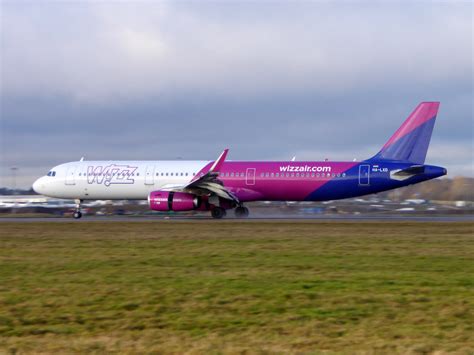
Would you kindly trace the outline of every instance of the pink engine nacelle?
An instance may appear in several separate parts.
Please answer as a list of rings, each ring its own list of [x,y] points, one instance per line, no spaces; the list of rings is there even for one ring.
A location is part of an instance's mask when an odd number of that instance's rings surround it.
[[[149,205],[152,210],[161,211],[186,211],[193,210],[199,207],[200,203],[200,199],[196,196],[191,194],[181,192],[177,192],[161,191],[159,190],[151,192],[148,198]]]

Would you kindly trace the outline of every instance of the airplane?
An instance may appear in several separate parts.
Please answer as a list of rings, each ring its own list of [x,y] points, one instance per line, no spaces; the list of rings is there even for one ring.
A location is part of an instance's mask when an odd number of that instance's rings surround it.
[[[227,161],[228,148],[214,161],[87,161],[83,159],[55,166],[46,175],[34,181],[33,188],[37,193],[52,197],[75,200],[76,205],[73,218],[81,218],[81,203],[86,200],[119,200],[130,199],[147,200],[151,211],[210,211],[213,218],[219,219],[225,216],[227,210],[234,209],[236,217],[245,218],[250,214],[244,203],[254,201],[327,201],[362,196],[427,181],[447,174],[446,168],[424,164],[440,102],[421,102],[375,156],[365,160],[339,162],[321,161]]]

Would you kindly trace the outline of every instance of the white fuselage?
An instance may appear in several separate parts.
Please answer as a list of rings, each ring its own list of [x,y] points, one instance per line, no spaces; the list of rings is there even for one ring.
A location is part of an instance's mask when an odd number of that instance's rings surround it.
[[[174,185],[182,185],[190,182],[210,161],[79,161],[62,164],[55,167],[45,176],[38,179],[33,186],[34,190],[44,195],[58,198],[91,200],[102,199],[147,199],[150,192],[165,187],[170,187]]]

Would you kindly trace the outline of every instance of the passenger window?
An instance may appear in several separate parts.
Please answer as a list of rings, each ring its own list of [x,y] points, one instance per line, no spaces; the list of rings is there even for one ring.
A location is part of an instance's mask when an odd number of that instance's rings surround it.
[[[299,177],[299,173],[296,173],[296,177]]]
[[[232,171],[230,175],[232,178],[234,175],[234,173]]]
[[[173,173],[170,173],[170,176],[173,176]]]
[[[265,174],[263,172],[259,175],[262,177],[264,177]]]
[[[278,177],[279,177],[279,173],[276,173],[275,176]]]

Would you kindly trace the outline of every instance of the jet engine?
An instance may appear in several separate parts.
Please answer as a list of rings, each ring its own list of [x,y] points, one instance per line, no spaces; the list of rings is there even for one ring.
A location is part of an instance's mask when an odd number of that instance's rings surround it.
[[[150,193],[148,199],[149,205],[152,210],[161,211],[186,211],[193,210],[199,207],[201,201],[199,197],[188,193],[179,192],[165,191],[158,190]]]

